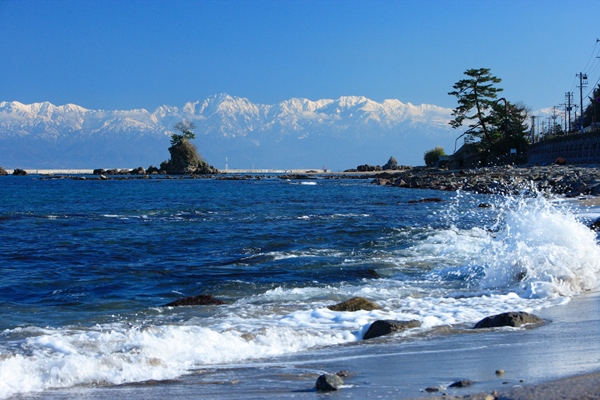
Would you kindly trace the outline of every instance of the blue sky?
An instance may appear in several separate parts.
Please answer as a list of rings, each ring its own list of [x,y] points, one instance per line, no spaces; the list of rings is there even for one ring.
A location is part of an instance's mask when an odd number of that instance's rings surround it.
[[[415,104],[425,103],[454,108],[457,100],[447,94],[466,69],[485,67],[502,79],[503,94],[509,101],[522,102],[534,110],[564,103],[565,93],[572,90],[578,103],[579,95],[577,72],[588,73],[589,83],[584,95],[596,85],[600,77],[600,45],[595,42],[600,36],[600,1],[511,1],[424,0],[418,1],[294,1],[290,0],[220,1],[136,1],[0,0],[0,101],[71,103],[94,109],[126,109],[145,108],[151,111],[163,104],[181,106],[188,101],[201,100],[212,94],[223,93],[247,98],[256,103],[272,104],[294,97],[303,97],[313,100],[351,95],[365,96],[379,102],[390,97]]]

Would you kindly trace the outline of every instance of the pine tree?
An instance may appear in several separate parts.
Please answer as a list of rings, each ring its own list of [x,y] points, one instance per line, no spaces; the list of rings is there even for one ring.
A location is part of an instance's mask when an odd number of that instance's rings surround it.
[[[491,132],[494,119],[490,112],[496,104],[497,93],[504,89],[494,87],[494,84],[500,83],[501,79],[491,75],[489,68],[481,68],[479,69],[470,69],[464,72],[469,78],[458,81],[453,87],[455,90],[447,94],[457,96],[459,106],[453,110],[452,114],[455,118],[449,124],[454,128],[459,128],[467,121],[472,121],[468,129],[465,134],[482,139],[491,140]]]

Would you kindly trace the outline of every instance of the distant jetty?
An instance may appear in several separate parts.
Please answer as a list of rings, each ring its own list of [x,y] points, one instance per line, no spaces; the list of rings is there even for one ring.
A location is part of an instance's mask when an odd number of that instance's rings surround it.
[[[42,175],[60,175],[62,174],[77,175],[93,174],[93,169],[23,169],[27,174]],[[7,173],[12,175],[14,171],[13,169],[6,169]]]
[[[318,173],[331,172],[321,169],[230,169],[219,171],[224,174],[251,174],[258,173],[271,174],[288,173],[295,174]],[[31,175],[91,175],[94,173],[94,169],[22,169]],[[10,176],[15,171],[12,169],[6,169],[6,170]],[[117,170],[132,170],[132,168],[120,168]]]

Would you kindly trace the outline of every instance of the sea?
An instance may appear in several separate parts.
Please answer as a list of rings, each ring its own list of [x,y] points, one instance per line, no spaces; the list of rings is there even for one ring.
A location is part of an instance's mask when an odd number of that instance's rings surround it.
[[[273,380],[284,379],[294,395],[312,395],[321,357],[353,357],[366,351],[383,354],[391,342],[416,346],[453,336],[467,344],[474,337],[467,333],[481,318],[509,311],[537,312],[562,307],[585,292],[597,290],[600,274],[600,251],[597,234],[587,226],[600,216],[600,210],[523,187],[520,195],[508,196],[376,186],[368,179],[321,175],[305,180],[258,174],[239,179],[168,179],[160,176],[147,179],[81,180],[37,175],[0,177],[0,398],[89,397],[120,398],[117,388],[147,388],[145,399],[174,384],[189,394],[208,386],[214,395],[227,399],[230,387],[247,385],[257,393],[269,391],[252,376],[257,369],[274,368]],[[382,320],[419,320],[422,326],[380,339],[362,340],[372,322]],[[381,307],[373,311],[335,312],[327,307],[357,296],[367,298]],[[213,296],[226,304],[171,307],[164,305],[178,299],[202,294]]]

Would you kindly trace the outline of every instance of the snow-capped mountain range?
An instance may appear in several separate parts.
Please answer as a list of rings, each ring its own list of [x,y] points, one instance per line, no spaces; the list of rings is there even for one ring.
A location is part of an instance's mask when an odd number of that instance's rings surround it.
[[[168,148],[174,124],[184,119],[194,122],[196,138],[193,142],[209,164],[224,170],[227,158],[229,169],[281,169],[326,167],[337,171],[363,164],[382,165],[393,155],[401,165],[422,165],[424,152],[436,146],[443,146],[448,154],[454,150],[455,140],[461,133],[448,126],[452,110],[432,105],[417,106],[394,99],[379,103],[364,97],[348,96],[335,100],[325,99],[314,101],[295,97],[273,105],[256,104],[244,98],[218,94],[201,101],[188,102],[182,107],[162,106],[151,112],[144,109],[126,110],[89,110],[73,104],[57,106],[47,102],[28,104],[16,102],[0,102],[0,166],[11,168],[129,168],[141,166],[158,165],[169,157]]]

